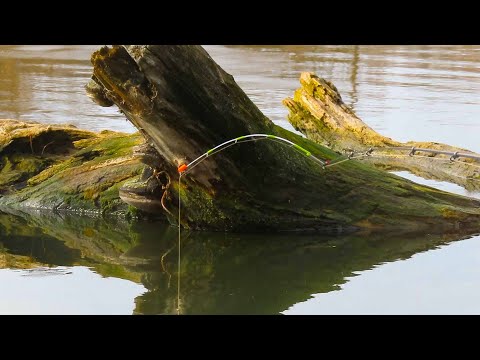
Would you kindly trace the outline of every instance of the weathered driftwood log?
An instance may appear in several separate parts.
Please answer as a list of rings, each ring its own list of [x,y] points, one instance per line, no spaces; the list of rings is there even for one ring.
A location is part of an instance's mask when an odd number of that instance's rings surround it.
[[[432,149],[453,152],[465,152],[480,156],[467,150],[435,142],[410,142],[402,143],[381,135],[372,129],[365,123],[343,102],[339,92],[332,83],[311,73],[306,72],[301,74],[300,81],[301,87],[295,91],[294,97],[285,99],[283,103],[289,110],[288,119],[295,129],[303,133],[307,138],[341,153],[352,151],[366,150],[375,146],[374,156],[362,159],[384,169],[397,169],[406,170],[426,178],[431,178],[456,183],[470,190],[480,189],[480,163],[470,159],[460,158],[453,162],[449,160],[449,156],[417,152],[418,156],[408,156],[408,151],[402,151],[387,149],[391,147],[400,147],[400,146]]]
[[[109,131],[98,133],[78,129],[72,126],[44,125],[36,123],[10,120],[0,120],[0,206],[21,207],[55,210],[69,210],[81,212],[101,212],[106,214],[125,213],[129,212],[128,205],[119,199],[118,190],[125,181],[140,177],[144,166],[132,153],[132,148],[145,142],[139,134],[126,134]]]
[[[238,86],[231,75],[222,70],[200,46],[115,46],[111,48],[104,47],[92,55],[93,71],[92,81],[87,87],[90,96],[103,107],[114,103],[138,129],[149,145],[139,152],[143,161],[153,168],[152,173],[158,180],[158,186],[164,190],[162,195],[149,196],[141,180],[124,185],[120,191],[121,197],[127,202],[147,211],[164,210],[172,223],[176,223],[178,196],[180,190],[183,203],[182,225],[190,228],[241,231],[264,230],[314,230],[368,228],[428,229],[432,231],[441,231],[454,227],[478,231],[480,227],[480,201],[450,194],[417,184],[357,162],[347,162],[326,171],[290,149],[265,141],[233,147],[206,160],[185,177],[179,190],[177,165],[191,161],[205,151],[226,140],[250,133],[268,133],[284,137],[301,145],[317,156],[331,159],[338,156],[335,152],[278,127],[265,117]],[[379,136],[365,126],[361,132],[364,136],[374,139],[373,145],[396,144],[392,140]],[[356,137],[345,134],[351,146],[356,144]],[[331,85],[324,89],[331,89],[332,99],[338,94]],[[348,107],[338,110],[348,114]]]

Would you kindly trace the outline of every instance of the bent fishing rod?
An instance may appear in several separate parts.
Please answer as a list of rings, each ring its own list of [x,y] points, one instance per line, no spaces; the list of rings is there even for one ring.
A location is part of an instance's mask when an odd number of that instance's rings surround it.
[[[178,196],[178,256],[177,260],[178,264],[177,293],[177,314],[180,314],[180,290],[181,282],[180,277],[181,255],[181,194],[180,190],[181,184],[181,178],[204,160],[215,154],[224,150],[234,145],[247,142],[263,140],[267,139],[287,146],[293,149],[314,161],[324,169],[329,166],[351,159],[352,157],[338,162],[332,163],[328,159],[324,160],[315,157],[311,152],[300,146],[284,138],[268,134],[251,134],[249,135],[241,136],[227,141],[209,150],[192,161],[187,164],[181,164],[177,169],[179,173],[178,186],[179,191]]]
[[[297,144],[278,136],[267,134],[252,134],[241,136],[227,141],[207,151],[189,163],[179,165],[177,169],[179,173],[178,185],[179,189],[178,202],[178,273],[177,296],[177,314],[180,314],[180,283],[181,245],[181,198],[180,194],[181,178],[203,161],[213,155],[237,144],[262,140],[270,140],[292,148],[318,164],[324,169],[353,159],[365,157],[380,156],[372,153],[379,150],[395,150],[399,151],[410,150],[409,156],[413,156],[418,152],[424,152],[436,154],[450,155],[450,161],[452,162],[461,157],[468,158],[480,161],[480,157],[474,154],[454,152],[443,151],[431,149],[402,147],[370,148],[368,150],[361,152],[352,151],[346,158],[340,160],[341,156],[333,161],[327,159],[323,160],[316,157],[311,152]],[[462,163],[466,165],[473,165],[468,163]]]
[[[204,153],[189,163],[187,164],[182,164],[177,168],[181,176],[185,175],[204,160],[213,155],[237,144],[262,140],[270,140],[292,148],[298,152],[311,159],[321,166],[323,168],[331,164],[329,160],[322,160],[312,155],[312,153],[304,148],[284,138],[268,134],[250,134],[232,139],[220,144]]]
[[[400,146],[396,147],[381,147],[375,148],[371,147],[365,151],[353,151],[343,159],[339,158],[333,161],[326,159],[320,159],[315,156],[309,151],[297,144],[284,138],[278,136],[267,134],[250,134],[232,139],[222,143],[204,153],[189,163],[180,165],[177,169],[181,177],[186,174],[203,161],[211,156],[228,148],[234,145],[249,142],[263,140],[270,140],[287,146],[293,149],[314,161],[324,169],[344,162],[349,160],[367,157],[375,156],[374,152],[385,150],[403,151],[410,150],[409,156],[413,156],[418,152],[425,152],[435,154],[449,155],[452,162],[462,157],[480,161],[480,157],[474,154],[468,153],[452,152],[433,149]],[[463,164],[470,165],[468,162]]]

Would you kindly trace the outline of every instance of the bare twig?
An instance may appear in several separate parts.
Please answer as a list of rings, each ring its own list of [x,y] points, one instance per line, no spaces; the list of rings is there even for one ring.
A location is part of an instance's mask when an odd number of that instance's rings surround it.
[[[54,141],[50,141],[52,142],[46,144],[43,148],[41,154],[43,156],[45,149],[50,145],[54,143]]]
[[[168,288],[170,288],[170,284],[171,276],[172,276],[168,271],[165,265],[164,260],[167,255],[175,248],[175,244],[174,246],[170,248],[167,252],[162,255],[161,260],[161,264],[164,271],[169,277],[168,286]]]
[[[34,154],[33,143],[33,136],[31,135],[29,135],[29,141],[32,154]]]
[[[160,171],[156,169],[153,169],[153,173],[146,181],[147,185],[152,180],[156,180],[158,184],[164,191],[160,200],[162,208],[169,214],[173,217],[174,216],[171,211],[168,210],[165,204],[165,199],[168,195],[168,191],[170,187],[171,182],[170,177],[168,173],[164,171]],[[167,182],[165,185],[161,182],[160,177],[162,174],[166,176]],[[154,193],[155,189],[152,189],[152,193]]]
[[[164,192],[161,198],[161,205],[163,209],[173,217],[173,215],[166,207],[164,201],[167,195],[170,185],[171,182],[170,177],[167,172],[161,171],[163,172],[159,172],[156,176],[158,180],[159,175],[163,173],[164,174],[165,174],[168,181],[168,182],[166,185],[162,186],[164,190]]]

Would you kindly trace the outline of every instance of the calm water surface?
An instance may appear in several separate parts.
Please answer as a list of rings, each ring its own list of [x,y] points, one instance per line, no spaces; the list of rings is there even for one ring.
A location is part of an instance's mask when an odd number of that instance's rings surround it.
[[[120,222],[77,216],[31,213],[9,213],[5,210],[0,215],[0,313],[157,314],[177,314],[177,298],[180,294],[180,312],[187,314],[206,314],[403,313],[480,313],[480,236],[463,239],[460,235],[427,236],[392,234],[344,237],[211,234],[186,234],[182,247],[181,288],[177,288],[176,229],[155,224],[126,225]],[[290,129],[281,100],[294,94],[301,71],[312,71],[334,82],[345,100],[373,129],[399,140],[427,140],[443,142],[480,152],[478,133],[480,129],[480,46],[205,46],[212,57],[231,74],[263,112],[278,124]],[[0,46],[0,117],[54,123],[71,123],[87,129],[110,129],[132,132],[133,128],[115,108],[101,108],[92,103],[83,90],[91,72],[89,55],[98,46]],[[469,193],[455,185],[422,179],[401,171],[401,176],[436,187],[469,196],[479,197],[478,193]]]
[[[461,237],[454,235],[414,235],[387,234],[367,236],[338,236],[246,235],[211,233],[185,233],[182,239],[181,286],[177,288],[177,233],[174,227],[150,223],[129,225],[116,221],[69,215],[56,216],[50,213],[17,213],[0,213],[0,234],[2,241],[0,252],[0,286],[1,292],[0,313],[36,313],[177,314],[177,297],[180,297],[180,314],[377,313],[479,313],[480,257],[480,236],[461,241]]]

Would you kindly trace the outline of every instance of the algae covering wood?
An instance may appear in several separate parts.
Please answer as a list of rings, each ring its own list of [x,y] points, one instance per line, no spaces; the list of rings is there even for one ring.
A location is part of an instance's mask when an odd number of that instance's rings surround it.
[[[276,126],[262,114],[235,82],[200,46],[164,46],[146,45],[103,47],[92,55],[93,77],[86,89],[94,101],[103,106],[115,104],[138,129],[147,142],[148,150],[140,158],[152,168],[151,172],[162,179],[159,183],[163,190],[161,206],[151,206],[159,200],[142,190],[142,182],[126,183],[120,190],[122,199],[144,210],[156,209],[167,214],[173,224],[178,223],[176,218],[179,190],[184,204],[181,222],[183,226],[195,229],[246,231],[275,230],[352,230],[360,228],[411,228],[433,231],[442,231],[460,227],[468,231],[478,231],[480,222],[479,201],[428,188],[357,162],[347,162],[327,172],[314,166],[299,154],[273,143],[256,143],[233,147],[203,162],[182,180],[182,189],[178,188],[177,166],[191,161],[204,152],[227,140],[252,133],[267,133],[285,138],[298,144],[319,158],[334,159],[339,155],[327,148]],[[392,139],[376,136],[378,144],[395,143]],[[374,131],[365,126],[361,133],[372,135]]]
[[[117,213],[128,214],[129,208],[118,196],[118,189],[125,181],[138,177],[144,167],[132,154],[132,147],[143,143],[143,139],[138,133],[133,135],[107,131],[96,133],[78,129],[73,126],[44,125],[32,122],[23,122],[11,120],[0,120],[0,163],[0,205],[12,207],[25,207],[43,209],[112,214]]]
[[[389,170],[406,170],[425,178],[453,182],[469,190],[480,190],[480,163],[464,158],[451,161],[447,155],[429,153],[417,151],[417,156],[410,156],[408,151],[395,150],[396,147],[421,148],[463,153],[480,156],[468,150],[436,142],[430,142],[410,141],[406,143],[399,142],[378,133],[371,128],[354,113],[343,101],[339,92],[332,83],[312,73],[305,72],[300,75],[300,87],[295,92],[293,98],[287,98],[282,102],[289,110],[288,120],[294,128],[302,133],[310,140],[333,149],[341,154],[353,151],[365,151],[373,147],[373,156],[363,159],[381,168]],[[416,129],[411,129],[413,138]]]

